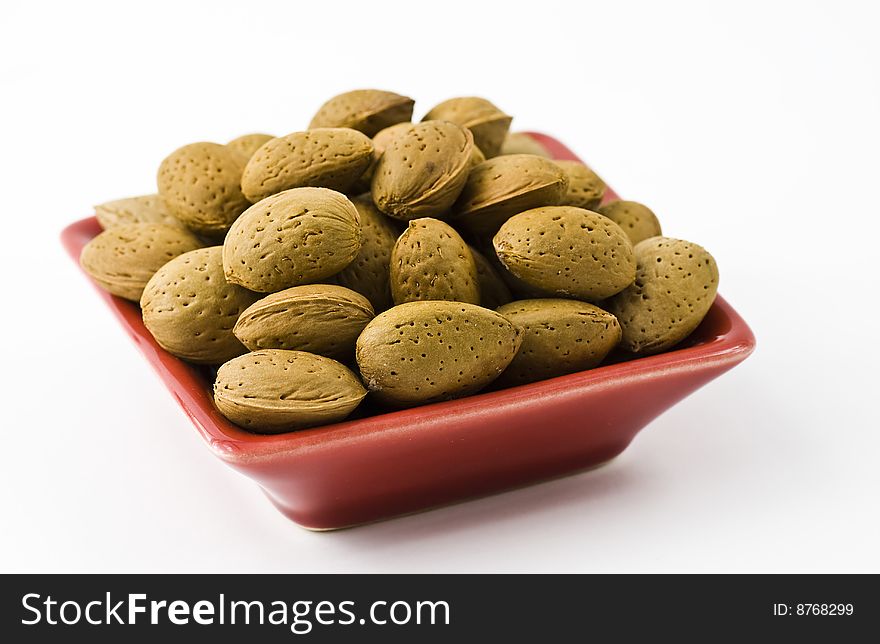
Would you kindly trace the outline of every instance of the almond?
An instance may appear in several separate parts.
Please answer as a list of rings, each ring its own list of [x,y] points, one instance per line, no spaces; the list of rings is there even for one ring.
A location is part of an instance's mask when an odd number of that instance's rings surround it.
[[[257,150],[264,144],[275,137],[271,135],[262,133],[245,134],[230,141],[225,145],[233,150],[242,155],[249,160]]]
[[[595,210],[602,201],[607,186],[599,176],[584,164],[578,161],[563,160],[554,162],[565,172],[568,182],[568,188],[566,193],[559,204],[573,206],[590,210]]]
[[[297,132],[265,142],[248,161],[241,179],[241,188],[249,200],[255,202],[282,191],[299,187],[322,187],[344,192],[352,186],[370,165],[374,146],[369,138],[356,130],[343,128],[320,128],[302,132]]]
[[[475,393],[493,381],[511,362],[521,343],[521,330],[497,313],[474,305],[457,302],[410,302],[395,307],[377,316],[363,331],[357,342],[357,362],[366,386],[379,400],[399,406],[409,406],[453,398]]]
[[[597,301],[614,295],[629,286],[635,278],[635,260],[632,245],[623,230],[612,221],[594,212],[570,206],[557,206],[532,209],[514,216],[505,223],[492,240],[499,260],[511,273],[530,286],[558,295],[591,301]]]
[[[102,288],[113,294],[137,302],[140,298],[144,287],[156,271],[160,269],[165,263],[183,253],[201,247],[202,243],[190,232],[179,227],[150,223],[135,223],[115,226],[98,234],[83,247],[80,257],[80,265]]]
[[[476,265],[469,248],[454,229],[437,219],[422,218],[410,221],[407,229],[398,239],[392,251],[390,266],[390,280],[393,299],[396,304],[420,300],[447,300],[479,304],[480,296]]]
[[[214,385],[214,400],[219,411],[229,420],[251,431],[267,433],[280,433],[343,420],[355,409],[367,393],[358,378],[345,366],[331,359],[305,352],[276,349],[267,349],[246,354],[231,360],[220,367]]]
[[[507,219],[516,214],[535,207],[559,204],[569,187],[565,173],[555,162],[533,155],[507,155],[493,158],[473,168],[456,204],[454,223],[477,237],[491,237]]]
[[[617,317],[623,330],[622,345],[628,351],[641,355],[658,353],[674,346],[690,335],[698,326],[713,304],[717,291],[719,275],[714,258],[701,246],[686,241],[663,237],[652,237],[635,245],[637,268],[635,283],[605,303],[608,309]]]
[[[157,180],[159,193],[171,214],[196,233],[212,236],[222,236],[249,204],[240,188],[242,173],[246,160],[244,156],[223,145],[212,143],[202,142],[183,146],[164,159],[159,169]]]
[[[259,300],[242,312],[233,330],[236,337],[250,350],[267,349],[287,349],[303,351],[338,359],[353,358],[356,339],[363,329],[374,316],[373,308],[365,297],[349,289],[336,285],[317,284],[293,287],[270,295]]]
[[[371,188],[374,203],[383,212],[398,219],[407,220],[421,217],[444,215],[456,200],[463,187],[468,175],[474,143],[470,132],[452,123],[436,121],[430,121],[416,125],[392,138],[378,162],[374,172]]]
[[[363,89],[351,91],[335,96],[322,105],[311,121],[308,129],[323,128],[352,128],[372,137],[381,130],[395,124],[411,120],[414,104],[414,99],[391,92],[372,89]]]
[[[143,223],[155,223],[184,228],[183,224],[170,213],[166,207],[163,199],[157,194],[150,194],[111,201],[95,206],[96,216],[100,225],[105,230],[119,225]]]
[[[473,135],[475,143],[487,158],[491,158],[499,154],[501,147],[509,129],[512,118],[503,112],[488,100],[477,97],[462,97],[447,100],[437,105],[426,114],[422,121],[437,120],[443,120],[452,122],[469,129]]]
[[[529,134],[524,132],[509,132],[505,138],[500,153],[501,155],[518,154],[530,154],[550,158],[552,156],[545,147]]]
[[[361,235],[358,210],[343,194],[324,188],[295,188],[271,196],[251,206],[232,227],[226,237],[223,248],[223,263],[227,280],[257,292],[274,292],[292,286],[318,282],[342,270],[358,255],[361,242]]]
[[[375,312],[381,312],[392,306],[389,272],[391,253],[399,234],[394,222],[376,208],[368,194],[351,200],[358,212],[362,234],[362,244],[356,258],[335,276],[335,280],[341,285],[351,289],[365,296],[371,303]]]
[[[637,202],[620,200],[615,200],[597,208],[597,212],[617,223],[627,234],[634,245],[646,239],[662,235],[661,226],[655,214],[647,207]]]
[[[257,299],[258,295],[224,280],[220,245],[188,252],[165,264],[149,281],[140,300],[144,323],[159,345],[169,352],[190,362],[208,364],[218,364],[247,351],[233,334],[233,328],[240,314]]]
[[[509,303],[499,308],[498,312],[511,322],[523,329],[523,341],[517,355],[497,382],[505,386],[523,384],[589,369],[599,365],[618,343],[621,337],[621,330],[616,317],[594,305],[574,300],[562,299],[531,299]]]

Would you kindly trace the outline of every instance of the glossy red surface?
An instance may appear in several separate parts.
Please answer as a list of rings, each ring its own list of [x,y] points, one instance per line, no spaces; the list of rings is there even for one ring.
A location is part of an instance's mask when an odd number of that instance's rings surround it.
[[[211,373],[188,364],[161,350],[144,326],[138,306],[95,288],[158,373],[212,451],[227,464],[257,481],[283,514],[310,529],[330,529],[351,526],[488,494],[581,470],[603,463],[621,453],[643,427],[666,409],[745,359],[756,346],[753,333],[732,307],[719,296],[704,321],[682,347],[667,353],[614,364],[541,382],[417,408],[352,419],[335,425],[278,435],[254,435],[230,423],[215,410],[211,394]],[[101,230],[94,216],[77,222],[62,231],[62,243],[76,261],[82,247]],[[557,159],[578,159],[571,151],[550,136],[532,133]]]

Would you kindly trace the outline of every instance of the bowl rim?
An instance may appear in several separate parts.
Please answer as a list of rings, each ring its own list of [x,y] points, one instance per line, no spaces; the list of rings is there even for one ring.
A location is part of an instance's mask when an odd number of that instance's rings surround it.
[[[729,303],[718,294],[708,314],[726,320],[726,331],[704,342],[658,354],[600,366],[589,370],[504,389],[487,391],[463,398],[357,418],[309,429],[277,434],[256,434],[238,427],[220,415],[214,404],[210,383],[206,382],[203,369],[189,364],[162,349],[144,326],[138,305],[110,294],[89,279],[99,295],[114,313],[165,383],[210,449],[222,460],[240,465],[304,454],[312,450],[332,448],[341,444],[368,440],[380,436],[391,438],[397,432],[411,432],[414,426],[450,423],[471,416],[485,416],[486,412],[506,413],[524,405],[550,403],[553,398],[568,396],[586,389],[594,390],[613,387],[621,382],[662,377],[684,371],[726,365],[732,366],[745,359],[755,349],[755,338],[750,328]],[[60,236],[63,245],[76,264],[85,241],[102,230],[93,215],[74,222],[63,229]],[[581,160],[559,141],[549,135],[526,132],[550,151],[555,159]],[[607,199],[619,198],[613,190],[609,189]]]

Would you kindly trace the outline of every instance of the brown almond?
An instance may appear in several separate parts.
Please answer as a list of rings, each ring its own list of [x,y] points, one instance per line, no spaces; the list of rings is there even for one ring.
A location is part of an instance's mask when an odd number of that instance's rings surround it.
[[[401,220],[407,220],[428,216],[445,216],[461,192],[468,175],[474,143],[469,131],[450,122],[430,121],[416,125],[392,139],[379,160],[373,175],[371,189],[373,201],[382,212]]]
[[[407,229],[398,239],[392,251],[390,266],[390,279],[392,295],[395,304],[420,300],[446,300],[479,304],[480,296],[476,265],[469,248],[453,228],[441,221],[429,218],[422,218],[410,221]]]
[[[472,169],[455,207],[454,223],[477,237],[491,237],[506,220],[516,214],[535,207],[559,204],[569,187],[565,173],[555,162],[532,155],[506,155],[490,159]]]
[[[394,222],[376,208],[368,194],[352,199],[353,204],[358,211],[362,234],[362,244],[356,258],[335,276],[335,280],[341,285],[351,289],[365,296],[371,303],[375,312],[381,312],[392,306],[389,271],[391,254],[399,234]]]
[[[596,208],[597,212],[617,223],[627,234],[634,245],[646,239],[662,235],[661,225],[655,214],[647,207],[637,202],[620,200],[615,200]]]
[[[229,361],[219,368],[214,385],[214,400],[219,411],[229,420],[251,431],[265,433],[281,433],[340,421],[346,418],[358,405],[367,393],[354,373],[335,360],[305,352],[276,349],[267,349],[246,354]]]
[[[324,188],[295,188],[271,196],[251,206],[234,224],[225,238],[223,249],[223,262],[227,280],[254,291],[270,293],[292,286],[319,282],[341,271],[357,256],[362,242],[358,211],[343,194]]]
[[[169,261],[181,254],[202,246],[201,242],[190,232],[179,227],[152,223],[135,223],[115,226],[98,234],[83,247],[80,257],[80,265],[102,288],[117,296],[137,302],[145,286],[156,271]]]
[[[259,295],[224,280],[220,245],[188,252],[177,257],[160,268],[147,284],[140,300],[144,323],[159,345],[174,355],[191,362],[206,364],[219,364],[247,350],[233,334],[233,328],[240,314],[257,299]]]
[[[527,133],[523,132],[509,132],[505,138],[504,142],[500,151],[500,155],[519,154],[530,154],[540,156],[547,158],[553,157],[544,146],[533,137]]]
[[[586,165],[578,161],[561,160],[555,162],[566,174],[568,181],[568,189],[559,205],[569,205],[594,211],[602,201],[607,187],[603,180]]]
[[[590,301],[598,301],[620,292],[634,281],[636,263],[631,242],[622,229],[609,219],[591,211],[569,206],[556,206],[532,209],[514,216],[505,223],[493,239],[494,248],[501,263],[514,275],[531,286],[557,295]]]
[[[498,384],[506,386],[523,384],[589,369],[599,365],[620,340],[621,330],[616,317],[594,305],[570,299],[530,299],[509,303],[499,308],[498,312],[512,323],[523,329],[523,342],[515,358],[498,380]]]
[[[305,351],[337,359],[353,358],[356,339],[363,329],[374,316],[373,308],[365,297],[349,289],[336,285],[316,284],[289,288],[262,298],[243,311],[234,328],[234,335],[251,351],[262,349],[287,349]]]
[[[361,132],[346,128],[321,128],[302,132],[296,132],[270,141],[261,146],[246,164],[241,180],[242,191],[253,203],[284,190],[301,187],[321,187],[344,192],[352,186],[370,165],[374,149],[371,140]]]
[[[252,133],[240,136],[228,142],[227,146],[243,156],[249,160],[257,150],[264,144],[275,137],[271,135],[263,133]]]
[[[226,146],[214,143],[200,142],[181,147],[165,158],[159,168],[157,180],[159,193],[171,214],[196,233],[214,237],[222,236],[249,204],[240,187],[246,158]]]
[[[391,92],[372,89],[363,89],[346,92],[332,98],[322,105],[311,121],[308,129],[323,128],[349,128],[357,130],[372,138],[378,131],[393,125],[411,120],[414,104],[414,99]]]
[[[606,302],[607,309],[618,318],[623,332],[622,345],[626,350],[639,355],[647,355],[661,352],[671,348],[689,336],[699,325],[713,304],[717,291],[719,275],[715,260],[704,248],[690,242],[664,237],[652,237],[637,244],[634,251],[637,262],[636,278],[632,285]]]
[[[450,121],[468,129],[472,132],[475,143],[487,158],[491,158],[499,154],[501,147],[509,129],[512,118],[486,99],[475,97],[461,97],[447,100],[437,105],[426,114],[422,121],[437,120]]]
[[[404,303],[378,315],[363,331],[357,342],[357,363],[366,386],[379,400],[398,406],[409,406],[453,398],[475,393],[497,378],[515,356],[521,342],[521,330],[496,312],[467,303],[430,301]]]
[[[143,223],[152,223],[184,228],[183,224],[169,212],[163,199],[157,194],[149,194],[106,202],[95,206],[95,212],[99,223],[104,230],[121,225]]]

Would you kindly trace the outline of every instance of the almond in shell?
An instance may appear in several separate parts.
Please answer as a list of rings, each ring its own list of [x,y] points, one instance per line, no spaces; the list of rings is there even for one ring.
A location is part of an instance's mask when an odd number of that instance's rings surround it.
[[[361,247],[361,233],[358,211],[348,198],[337,192],[323,188],[295,188],[271,196],[251,206],[232,227],[226,237],[223,247],[223,263],[227,281],[255,291],[269,293],[293,286],[319,282],[339,272],[355,259]]]
[[[715,260],[704,248],[691,242],[665,237],[651,237],[634,246],[637,265],[636,279],[632,285],[605,303],[609,311],[618,318],[623,332],[622,347],[636,355],[647,355],[661,352],[671,348],[689,336],[697,327],[711,308],[717,292],[719,276]]]
[[[367,136],[355,130],[346,128],[319,128],[272,139],[261,146],[248,161],[241,178],[241,187],[247,198],[255,202],[282,191],[299,187],[322,187],[344,192],[355,183],[371,163],[373,151],[372,142]]]
[[[568,188],[568,182],[565,172],[555,163],[547,159],[532,155],[506,155],[490,159],[472,169],[455,207],[454,223],[477,237],[491,237],[507,219],[516,214],[535,207],[559,204],[564,197]]]
[[[569,205],[594,211],[602,201],[607,187],[603,180],[587,166],[579,161],[562,160],[554,162],[565,172],[568,182],[568,188],[559,205]]]
[[[240,314],[258,298],[257,294],[226,281],[223,272],[220,245],[184,253],[164,265],[149,281],[140,300],[144,323],[159,345],[172,354],[191,362],[206,364],[219,364],[247,350],[233,334],[233,328]]]
[[[475,393],[493,381],[511,362],[521,343],[521,329],[496,312],[474,305],[457,302],[435,302],[419,301],[399,305],[377,316],[363,331],[357,342],[357,362],[365,384],[377,399],[398,406],[410,406],[448,399]]]
[[[137,302],[145,286],[156,271],[169,261],[181,254],[201,247],[202,243],[191,233],[181,227],[150,223],[135,223],[115,226],[98,234],[83,247],[80,257],[80,265],[102,288],[117,296]]]
[[[169,212],[163,199],[157,194],[150,194],[110,201],[95,206],[96,216],[101,227],[105,230],[120,225],[142,223],[154,223],[184,228],[183,224]]]
[[[619,293],[635,280],[636,262],[631,242],[622,229],[610,220],[594,212],[570,206],[556,206],[532,209],[514,216],[503,225],[493,239],[494,248],[501,263],[515,276],[532,287],[561,296],[590,301],[597,301]]]
[[[414,104],[414,99],[391,92],[372,89],[361,89],[343,93],[332,98],[322,105],[311,121],[308,129],[323,128],[349,128],[357,130],[372,138],[378,131],[393,125],[411,120]]]
[[[352,371],[335,360],[306,352],[277,349],[265,349],[246,354],[231,360],[219,367],[214,385],[214,400],[218,409],[227,419],[251,431],[263,433],[280,433],[343,420],[356,408],[366,394],[364,387]]]
[[[517,355],[497,382],[505,386],[523,384],[589,369],[599,365],[620,340],[621,330],[616,318],[611,314],[592,304],[568,299],[531,299],[509,303],[499,308],[498,312],[513,323],[523,329],[523,342]]]
[[[470,131],[452,123],[439,121],[430,121],[418,124],[396,136],[389,142],[376,166],[372,180],[371,189],[373,201],[381,211],[397,219],[407,220],[429,216],[443,216],[450,209],[464,186],[469,172],[474,143]]]
[[[470,249],[454,229],[444,222],[429,217],[410,221],[407,229],[398,239],[392,251],[390,267],[390,281],[394,304],[422,300],[442,300],[466,302],[476,304],[481,303],[476,265]]]
[[[662,235],[661,226],[656,216],[647,206],[634,201],[616,200],[598,207],[596,211],[619,225],[627,234],[634,245],[648,238]]]
[[[262,298],[242,312],[233,330],[236,337],[250,350],[267,349],[288,349],[308,352],[338,359],[353,358],[356,339],[364,328],[374,316],[373,308],[365,297],[351,290],[337,285],[317,284],[292,287]]]
[[[246,157],[226,146],[214,143],[200,142],[181,147],[163,160],[158,171],[158,191],[170,213],[194,232],[213,237],[222,236],[243,211],[250,205],[241,190],[241,181]]]
[[[509,132],[505,138],[501,149],[500,154],[504,155],[513,154],[530,154],[544,157],[551,158],[551,155],[545,147],[534,138],[525,132]]]
[[[240,136],[228,142],[227,146],[248,159],[250,159],[257,150],[264,144],[275,137],[271,135],[263,133],[253,133]]]
[[[371,303],[375,312],[381,312],[392,306],[389,271],[391,254],[399,234],[395,221],[390,219],[376,208],[368,194],[352,199],[353,204],[358,211],[362,234],[362,244],[356,258],[335,276],[336,282],[365,296]]]
[[[491,158],[499,154],[502,145],[509,129],[512,118],[486,99],[475,97],[461,97],[447,100],[437,105],[426,114],[423,120],[443,120],[452,122],[467,128],[472,132],[475,143],[487,158]]]

